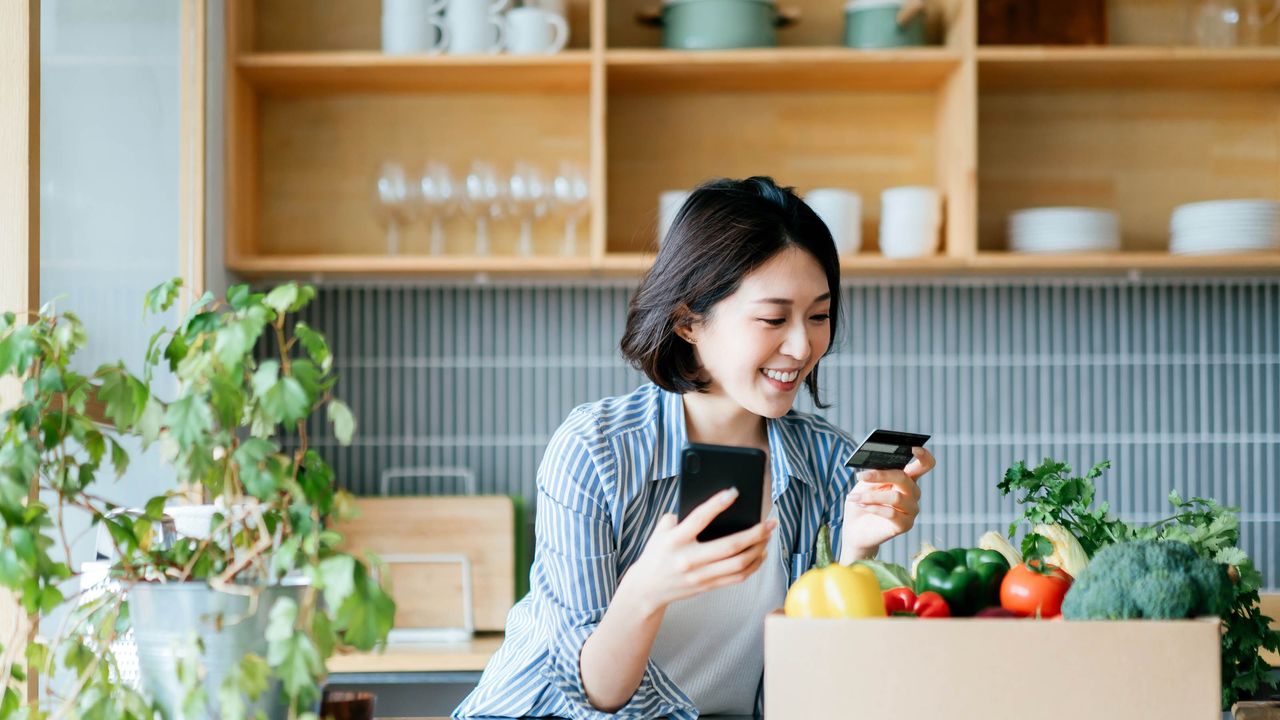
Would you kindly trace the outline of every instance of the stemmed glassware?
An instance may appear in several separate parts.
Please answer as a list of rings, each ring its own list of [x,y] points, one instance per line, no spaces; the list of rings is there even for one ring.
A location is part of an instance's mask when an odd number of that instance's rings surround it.
[[[419,185],[424,215],[430,220],[430,253],[437,256],[444,254],[445,244],[444,221],[457,213],[460,209],[461,197],[461,189],[457,186],[447,165],[442,162],[433,160],[426,163],[419,181]]]
[[[386,231],[387,252],[393,255],[398,254],[400,249],[400,227],[407,223],[413,212],[412,202],[413,198],[412,190],[403,166],[394,162],[385,162],[379,168],[375,188],[375,206],[381,222],[385,225]]]
[[[487,256],[491,253],[491,242],[489,232],[489,219],[502,219],[507,213],[508,196],[505,185],[499,181],[498,175],[492,164],[486,161],[477,160],[472,163],[465,181],[464,210],[474,219],[476,226],[476,255]]]
[[[521,256],[528,257],[533,255],[533,224],[536,219],[541,219],[547,212],[549,190],[541,172],[538,167],[526,162],[517,162],[514,167],[509,182],[511,204],[515,214],[519,216],[521,222],[518,251]]]
[[[589,185],[586,173],[575,163],[568,161],[561,161],[559,172],[553,181],[553,205],[565,221],[565,235],[562,255],[572,256],[577,254],[577,223],[589,211]]]
[[[550,215],[564,222],[564,239],[559,251],[566,256],[577,255],[578,223],[589,213],[589,180],[581,165],[567,160],[560,162],[554,176],[533,162],[519,161],[512,164],[510,174],[501,174],[493,162],[478,159],[469,164],[464,174],[455,175],[447,163],[433,159],[423,164],[419,175],[409,176],[399,162],[390,161],[380,164],[374,189],[374,200],[379,222],[385,229],[388,254],[399,254],[404,238],[404,228],[420,218],[427,224],[430,255],[439,256],[446,252],[446,223],[461,212],[475,225],[475,254],[488,257],[493,251],[492,223],[511,217],[519,221],[517,254],[527,258],[534,254],[534,224]]]

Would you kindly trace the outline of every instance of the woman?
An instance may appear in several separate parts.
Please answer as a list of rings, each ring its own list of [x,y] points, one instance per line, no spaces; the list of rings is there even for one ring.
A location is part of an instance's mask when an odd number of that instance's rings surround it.
[[[763,617],[782,605],[788,585],[810,565],[817,530],[824,522],[832,527],[834,551],[842,563],[873,556],[882,543],[910,529],[919,511],[918,480],[935,462],[922,448],[905,471],[867,471],[854,478],[845,463],[857,445],[825,419],[791,410],[802,382],[819,407],[818,364],[835,338],[839,303],[839,263],[830,233],[817,215],[792,192],[763,177],[742,181],[721,180],[701,186],[688,198],[630,306],[621,352],[653,381],[631,394],[577,407],[552,437],[537,476],[536,547],[530,593],[510,611],[505,641],[454,716],[695,717],[700,713],[750,714],[759,707],[763,663]],[[736,497],[730,489],[676,522],[679,453],[687,441],[753,447],[767,452],[760,525],[702,544],[695,536]]]

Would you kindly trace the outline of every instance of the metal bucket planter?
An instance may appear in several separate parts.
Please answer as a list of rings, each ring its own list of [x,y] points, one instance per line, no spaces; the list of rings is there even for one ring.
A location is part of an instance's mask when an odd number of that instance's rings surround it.
[[[214,591],[206,583],[138,583],[127,592],[143,690],[159,704],[168,718],[180,717],[184,694],[177,673],[179,661],[190,651],[192,634],[203,642],[204,651],[200,661],[205,673],[203,684],[206,693],[208,714],[200,717],[217,718],[216,701],[218,690],[228,672],[250,651],[265,659],[267,652],[266,633],[271,609],[277,599],[288,596],[300,603],[304,586],[268,586],[261,589],[254,608],[251,598]],[[274,681],[256,703],[248,706],[248,716],[261,709],[270,720],[283,720],[287,715],[287,706],[280,700],[279,683]]]

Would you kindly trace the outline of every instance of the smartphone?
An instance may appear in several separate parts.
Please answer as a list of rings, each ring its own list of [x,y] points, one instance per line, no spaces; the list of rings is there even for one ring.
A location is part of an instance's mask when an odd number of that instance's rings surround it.
[[[846,463],[846,466],[862,469],[885,469],[900,470],[905,468],[913,458],[912,447],[923,447],[930,435],[875,429],[862,442]]]
[[[714,519],[698,536],[698,541],[708,541],[747,529],[761,522],[762,497],[766,456],[763,451],[753,448],[695,443],[689,443],[682,452],[679,485],[679,518],[682,522],[694,509],[721,491],[733,487],[740,492],[735,502]]]

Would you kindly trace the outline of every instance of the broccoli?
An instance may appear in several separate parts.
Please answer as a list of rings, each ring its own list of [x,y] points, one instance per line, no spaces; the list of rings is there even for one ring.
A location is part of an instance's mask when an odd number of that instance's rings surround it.
[[[1203,615],[1218,615],[1229,610],[1232,596],[1226,567],[1202,557],[1187,544],[1176,541],[1135,540],[1110,545],[1099,550],[1069,590],[1062,605],[1062,616],[1070,620],[1109,619],[1177,619]]]

